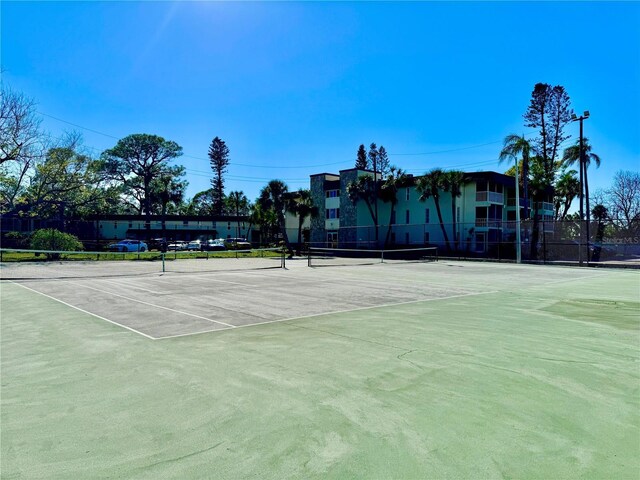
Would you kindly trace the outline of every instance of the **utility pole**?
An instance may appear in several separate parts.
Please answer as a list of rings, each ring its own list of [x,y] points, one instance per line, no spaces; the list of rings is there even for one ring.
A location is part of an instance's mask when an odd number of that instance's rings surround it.
[[[580,193],[579,199],[580,201],[579,213],[580,217],[580,231],[579,254],[579,264],[583,265],[582,251],[583,229],[583,225],[585,221],[584,208],[584,177],[586,166],[584,159],[583,134],[583,120],[589,118],[590,114],[589,111],[584,111],[583,115],[579,116],[579,117],[572,113],[571,121],[579,121],[580,128],[579,147],[579,171]],[[587,264],[589,261],[589,220],[588,222],[589,213],[587,212],[586,226],[587,252]]]
[[[518,160],[516,156],[515,161],[515,184],[516,206],[516,263],[519,264],[521,263],[521,231],[520,206],[519,199],[520,201],[519,190]]]

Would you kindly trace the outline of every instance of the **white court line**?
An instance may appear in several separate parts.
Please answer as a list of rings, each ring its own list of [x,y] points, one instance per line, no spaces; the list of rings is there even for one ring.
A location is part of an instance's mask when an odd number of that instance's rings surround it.
[[[452,299],[457,298],[490,294],[501,292],[497,291],[490,291],[488,292],[480,292],[456,295],[444,297],[424,299],[370,306],[351,309],[332,311],[308,315],[281,319],[270,320],[266,321],[235,326],[236,329],[241,328],[246,328],[261,325],[306,319],[322,316],[374,309],[426,302]],[[208,331],[188,333],[161,337],[156,337],[155,340],[159,340],[197,335],[205,333],[218,332],[223,331],[228,329],[217,329]]]
[[[99,319],[105,321],[141,335],[147,338],[153,340],[157,339],[142,332],[127,326],[93,313],[82,309],[76,306],[70,304],[59,299],[16,282],[9,280],[9,282],[19,286],[33,292],[46,297],[60,303],[84,313]]]
[[[122,295],[92,287],[82,284],[74,282],[69,282],[80,286],[86,288],[110,295],[122,298],[131,301],[157,308],[170,311],[187,316],[202,319],[214,323],[226,326],[230,328],[236,328],[236,326],[219,321],[213,320],[206,317],[201,316],[181,311],[136,299]]]

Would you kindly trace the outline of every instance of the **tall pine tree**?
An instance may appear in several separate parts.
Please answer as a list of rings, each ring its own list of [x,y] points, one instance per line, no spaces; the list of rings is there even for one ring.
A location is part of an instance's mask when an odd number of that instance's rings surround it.
[[[389,160],[388,155],[385,148],[381,145],[378,151],[378,159],[377,157],[378,166],[377,170],[381,175],[384,180],[390,174],[390,164]]]
[[[210,164],[213,171],[212,188],[212,206],[214,215],[222,215],[224,208],[224,180],[223,176],[226,171],[229,164],[229,150],[224,141],[216,136],[213,140],[210,146],[208,155],[210,160]]]
[[[355,168],[363,170],[369,169],[368,168],[367,153],[364,144],[361,144],[358,149],[356,162],[355,164]]]

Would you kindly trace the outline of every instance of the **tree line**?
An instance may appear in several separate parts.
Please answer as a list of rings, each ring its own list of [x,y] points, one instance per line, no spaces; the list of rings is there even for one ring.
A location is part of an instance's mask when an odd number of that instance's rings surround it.
[[[230,163],[230,150],[224,141],[217,136],[211,142],[208,152],[212,173],[211,188],[196,194],[189,200],[185,195],[188,183],[184,166],[171,164],[183,154],[182,147],[175,142],[153,134],[132,134],[117,141],[115,145],[96,156],[83,146],[80,134],[73,132],[56,139],[42,130],[35,101],[3,84],[0,93],[0,214],[45,219],[84,219],[90,216],[113,214],[134,214],[147,216],[147,226],[152,215],[164,218],[169,214],[247,217],[251,226],[259,229],[265,241],[283,240],[288,244],[285,227],[285,212],[291,212],[300,216],[298,239],[299,245],[303,220],[317,213],[309,191],[290,192],[287,185],[279,180],[273,180],[263,187],[257,199],[252,203],[241,190],[225,193],[225,174]]]
[[[640,232],[640,173],[632,171],[620,171],[615,175],[611,188],[590,194],[588,180],[588,168],[601,166],[601,157],[594,152],[588,138],[584,137],[565,147],[570,137],[565,131],[568,124],[577,120],[571,107],[570,97],[563,86],[539,83],[534,86],[528,106],[523,116],[525,127],[537,129],[536,135],[528,140],[525,135],[511,134],[506,136],[498,156],[499,162],[508,161],[518,164],[518,179],[524,202],[523,219],[532,223],[531,258],[536,258],[541,219],[547,220],[540,215],[540,207],[545,198],[553,193],[554,221],[580,220],[580,213],[569,213],[572,202],[580,197],[582,191],[586,206],[582,219],[586,221],[608,222],[610,229]],[[379,242],[377,225],[385,224],[389,227],[383,243],[388,244],[393,221],[397,190],[401,186],[415,185],[422,201],[433,198],[447,250],[457,250],[459,246],[456,240],[456,198],[460,196],[462,187],[468,180],[464,173],[456,170],[450,171],[435,168],[414,180],[401,169],[390,165],[384,146],[378,149],[373,142],[368,152],[362,143],[356,154],[355,168],[374,172],[360,177],[348,185],[349,198],[354,202],[361,201],[366,205],[375,228],[375,241]],[[442,219],[440,196],[442,192],[451,192],[452,223],[451,228],[453,246]],[[378,201],[390,204],[390,218],[384,223],[378,214]],[[504,173],[516,177],[515,164]],[[578,171],[582,173],[580,182]]]
[[[279,180],[270,181],[252,203],[241,190],[225,193],[225,177],[230,161],[230,150],[224,141],[216,136],[209,146],[208,155],[212,172],[211,188],[186,199],[187,181],[185,167],[171,163],[182,155],[182,147],[173,141],[152,134],[133,134],[117,141],[115,145],[96,156],[83,146],[81,136],[73,132],[56,139],[42,131],[34,100],[3,84],[1,89],[0,122],[0,214],[26,217],[82,219],[95,214],[129,214],[165,216],[171,214],[244,216],[263,233],[263,238],[288,240],[284,226],[285,212],[304,213],[303,219],[317,213],[308,191],[290,192],[286,184]],[[517,162],[525,204],[524,219],[533,223],[533,245],[537,242],[540,218],[535,207],[549,190],[554,192],[555,220],[576,218],[568,212],[572,202],[584,192],[586,204],[586,219],[600,219],[604,211],[609,222],[618,228],[636,227],[640,218],[639,181],[637,172],[618,172],[611,188],[590,194],[588,187],[588,168],[601,165],[600,156],[594,153],[587,137],[563,149],[570,136],[565,133],[566,126],[575,119],[565,87],[539,83],[534,86],[529,105],[524,114],[524,126],[537,129],[536,137],[529,139],[517,134],[508,135],[499,154],[500,161]],[[389,243],[399,188],[415,181],[402,169],[391,165],[385,146],[370,143],[368,151],[362,143],[357,150],[355,167],[373,172],[348,185],[348,196],[353,201],[363,201],[371,216],[373,225],[388,224],[384,242]],[[452,192],[452,218],[455,223],[455,201],[467,179],[458,171],[445,172],[437,167],[417,178],[416,187],[422,200],[433,198],[447,248],[456,250],[455,225],[452,230],[453,246],[442,221],[440,192]],[[383,222],[378,214],[378,200],[391,205],[389,222]],[[594,216],[590,201],[598,207],[598,217]],[[579,181],[576,166],[582,171],[583,181]],[[515,177],[515,167],[504,172]]]

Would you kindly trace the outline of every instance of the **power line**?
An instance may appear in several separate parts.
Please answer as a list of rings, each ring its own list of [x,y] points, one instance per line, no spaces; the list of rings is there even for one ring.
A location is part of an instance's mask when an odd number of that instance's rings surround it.
[[[39,114],[53,119],[73,126],[85,130],[114,139],[118,140],[118,138],[114,136],[107,134],[79,125],[73,123],[45,113],[40,111],[38,111]]]
[[[402,156],[417,156],[432,155],[437,154],[448,153],[465,150],[472,149],[495,144],[504,142],[502,140],[473,145],[465,147],[461,147],[452,149],[438,151],[417,153],[389,153],[389,155]],[[530,131],[523,135],[526,136],[536,133],[538,131]]]
[[[352,163],[351,161],[340,161],[331,163],[287,166],[266,165],[230,162],[230,165],[255,168],[276,169],[296,169],[313,168],[339,165],[343,164],[346,165]],[[501,140],[451,149],[430,152],[410,153],[389,153],[390,156],[422,156],[449,153],[477,148],[490,145],[498,144],[504,142]],[[118,140],[118,137],[70,122],[66,120],[38,111],[39,114],[90,132],[110,138]],[[210,159],[187,154],[183,154],[183,157],[209,162]],[[531,131],[524,134],[526,136],[537,133],[537,131]]]
[[[344,161],[343,161],[329,163],[309,165],[287,166],[260,165],[256,164],[247,164],[234,162],[230,162],[231,165],[244,166],[246,167],[261,168],[294,169],[319,167],[337,165],[347,163]],[[119,140],[119,138],[109,134],[76,124],[40,111],[38,111],[39,114],[78,128],[113,139]],[[187,154],[182,154],[183,157],[206,161],[209,162],[209,158],[200,157]]]
[[[231,162],[229,165],[255,168],[272,169],[301,169],[340,165],[347,165],[352,163],[349,161],[339,161],[330,163],[307,165],[286,166],[251,164]],[[389,153],[389,155],[400,156],[422,156],[456,152],[478,148],[504,142],[501,140],[451,149],[430,152],[410,153]],[[441,168],[459,168],[466,169],[476,167],[486,166],[497,163],[499,159],[495,159],[441,166]],[[66,120],[38,111],[39,114],[78,128],[113,139],[119,140],[118,137],[70,122]],[[259,183],[271,180],[271,177],[243,176],[228,174],[227,178],[232,181]],[[185,171],[191,175],[201,177],[209,178],[212,173],[186,168],[185,166]],[[308,178],[281,178],[281,180],[293,183],[306,183]],[[182,157],[205,161],[210,159],[187,154],[183,154]],[[412,169],[407,169],[407,172],[423,172],[425,168],[414,168]],[[94,147],[83,145],[83,147],[96,152],[101,152],[101,150]],[[530,136],[539,132],[535,131],[530,131],[523,134],[523,136]],[[560,144],[560,146],[566,143],[568,139]],[[63,137],[52,137],[61,140]]]

